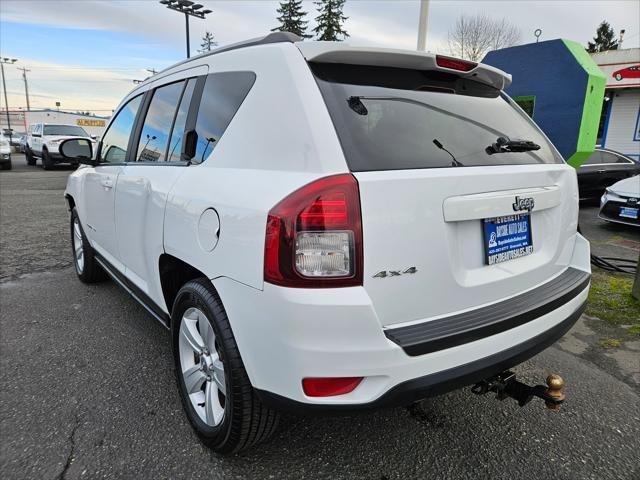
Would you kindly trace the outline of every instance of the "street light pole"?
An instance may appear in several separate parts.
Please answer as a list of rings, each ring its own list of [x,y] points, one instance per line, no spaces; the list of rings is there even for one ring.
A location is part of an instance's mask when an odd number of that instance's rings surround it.
[[[186,30],[186,42],[187,58],[190,58],[190,44],[189,25],[189,16],[186,12],[185,14]]]
[[[186,30],[186,42],[187,58],[190,58],[190,48],[189,25],[189,15],[197,18],[204,19],[206,15],[212,13],[212,11],[207,9],[201,10],[204,5],[196,4],[189,0],[160,0],[159,3],[164,5],[169,9],[185,14]]]
[[[419,23],[418,34],[417,51],[426,51],[426,43],[428,20],[429,0],[421,0],[420,4]]]
[[[0,68],[2,77],[2,81],[4,93],[5,104],[7,123],[7,128],[9,131],[10,142],[11,140],[12,134],[8,104],[7,91],[5,79],[4,68],[4,64],[13,64],[18,60],[14,58],[12,59],[6,57],[4,58],[0,58]]]

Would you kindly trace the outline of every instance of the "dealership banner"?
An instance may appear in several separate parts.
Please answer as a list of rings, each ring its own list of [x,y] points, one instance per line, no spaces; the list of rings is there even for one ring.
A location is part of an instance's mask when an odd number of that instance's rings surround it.
[[[608,89],[614,88],[635,87],[640,86],[640,49],[634,47],[633,49],[613,50],[592,54],[592,58],[604,74],[607,80],[606,85]]]

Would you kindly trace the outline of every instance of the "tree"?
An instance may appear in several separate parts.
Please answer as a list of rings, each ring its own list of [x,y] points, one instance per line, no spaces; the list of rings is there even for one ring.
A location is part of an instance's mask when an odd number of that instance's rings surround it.
[[[593,38],[594,42],[588,42],[587,52],[592,53],[601,52],[611,50],[618,50],[618,40],[615,39],[615,32],[608,22],[604,21],[597,27],[596,36]]]
[[[315,3],[320,14],[316,19],[317,25],[313,30],[317,36],[317,40],[324,41],[340,41],[350,36],[343,28],[343,23],[348,17],[344,16],[342,11],[346,0],[317,0]]]
[[[276,19],[280,22],[280,26],[272,29],[271,31],[291,32],[302,38],[311,38],[311,35],[307,34],[306,30],[308,22],[304,19],[308,13],[302,10],[302,0],[281,0],[277,13],[281,15]]]
[[[207,31],[206,31],[204,36],[202,38],[201,49],[198,50],[199,53],[203,53],[211,51],[212,47],[217,46],[217,42],[214,40],[214,36],[211,32]]]
[[[505,19],[497,20],[483,14],[472,16],[463,15],[459,16],[454,27],[448,31],[448,40],[450,52],[455,56],[473,61],[480,61],[489,50],[495,50],[512,46],[519,42],[521,35],[520,29]]]

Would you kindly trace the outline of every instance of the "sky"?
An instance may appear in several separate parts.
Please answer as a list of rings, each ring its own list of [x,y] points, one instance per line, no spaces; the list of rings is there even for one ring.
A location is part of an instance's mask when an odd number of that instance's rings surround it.
[[[133,81],[150,75],[145,69],[163,69],[186,57],[184,17],[153,0],[19,0],[1,0],[0,5],[0,56],[19,59],[14,65],[5,65],[9,109],[24,108],[26,104],[21,67],[27,67],[31,108],[54,108],[56,100],[61,102],[61,109],[91,111],[107,116],[134,86]],[[447,33],[461,14],[483,13],[498,19],[504,18],[522,29],[521,43],[535,42],[534,31],[542,28],[541,41],[564,37],[587,45],[601,20],[607,20],[616,32],[625,28],[624,48],[640,47],[640,2],[636,0],[430,0],[427,51],[449,54]],[[344,27],[350,35],[349,44],[416,49],[419,0],[347,0],[344,11],[348,18]],[[212,31],[219,46],[264,35],[277,25],[276,16],[277,0],[197,0],[213,12],[204,20],[194,18],[190,20],[192,53],[198,48],[205,30]],[[308,12],[309,29],[315,25],[316,8],[313,2],[305,0],[302,7]]]

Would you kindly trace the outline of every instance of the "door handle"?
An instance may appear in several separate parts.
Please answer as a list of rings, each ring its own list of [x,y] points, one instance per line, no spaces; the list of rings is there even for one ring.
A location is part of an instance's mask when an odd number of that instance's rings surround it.
[[[103,179],[101,182],[101,184],[104,188],[109,189],[113,188],[113,184],[112,180],[108,179]]]
[[[597,173],[601,174],[606,172],[607,171],[603,169],[601,170],[597,170]]]

